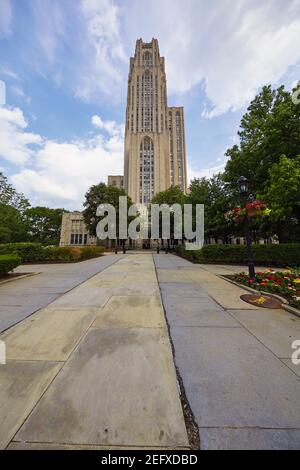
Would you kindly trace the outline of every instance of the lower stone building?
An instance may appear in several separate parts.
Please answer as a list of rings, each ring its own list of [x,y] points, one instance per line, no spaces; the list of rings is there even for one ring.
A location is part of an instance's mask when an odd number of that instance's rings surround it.
[[[120,189],[124,189],[124,181],[123,175],[108,175],[108,185],[116,187]]]
[[[85,224],[82,212],[78,211],[63,213],[62,219],[60,239],[60,246],[72,246],[93,245],[97,245],[97,240],[95,236],[90,236]]]

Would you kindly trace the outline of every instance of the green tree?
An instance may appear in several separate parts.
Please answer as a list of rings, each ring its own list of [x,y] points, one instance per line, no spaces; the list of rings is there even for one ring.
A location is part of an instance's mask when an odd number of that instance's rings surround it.
[[[183,222],[180,227],[175,227],[175,222],[176,218],[173,210],[172,209],[172,205],[176,204],[180,205],[182,209],[182,207],[187,201],[186,196],[178,186],[172,186],[164,191],[158,193],[152,198],[151,203],[160,205],[164,204],[169,206],[170,222],[170,238],[174,239],[176,229],[181,230],[181,240],[183,237]],[[159,218],[159,231],[160,239],[162,236],[162,214],[160,211]],[[166,241],[169,247],[169,240]],[[151,222],[150,220],[149,229],[151,226]]]
[[[85,195],[85,200],[83,204],[85,208],[83,212],[84,220],[90,234],[96,236],[96,228],[99,221],[104,217],[96,216],[96,212],[99,205],[104,204],[111,204],[115,208],[116,212],[116,230],[117,238],[119,238],[119,196],[126,196],[125,190],[112,186],[100,183],[92,186]],[[129,196],[127,196],[127,207],[129,208],[132,204],[132,202]],[[129,224],[131,218],[127,217],[127,223]]]
[[[268,204],[271,211],[270,217],[280,241],[300,241],[300,156],[292,158],[282,155],[279,162],[272,165],[269,171],[270,183],[262,196]]]
[[[269,170],[273,164],[278,163],[281,155],[285,154],[287,158],[292,159],[299,154],[300,148],[300,104],[293,103],[292,94],[284,89],[284,85],[273,91],[271,86],[265,86],[262,90],[254,99],[248,108],[247,112],[242,118],[238,134],[240,143],[227,150],[226,155],[229,159],[226,165],[224,178],[234,187],[238,178],[242,175],[248,178],[251,190],[254,194],[264,192],[270,183],[270,177]]]
[[[67,212],[63,209],[54,209],[45,207],[37,206],[38,207],[33,207],[26,210],[23,215],[24,222],[26,226],[29,238],[32,241],[39,242],[45,245],[58,245],[60,236],[60,232],[62,216],[63,212]]]
[[[8,205],[13,207],[18,210],[22,213],[30,206],[29,202],[22,193],[18,193],[12,185],[8,183],[8,180],[1,171],[0,174],[0,204]]]
[[[9,205],[0,203],[0,243],[16,242],[27,241],[28,237],[27,236],[26,227],[23,220],[20,212],[16,208]]]
[[[199,179],[195,179],[191,181],[189,189],[188,202],[192,203],[194,207],[197,204],[204,204],[204,224],[205,238],[208,239],[212,238],[217,242],[218,239],[222,239],[224,243],[228,243],[229,237],[235,235],[239,234],[239,227],[226,221],[224,214],[234,206],[237,204],[237,195],[231,189],[229,185],[225,183],[222,174],[217,174],[210,178],[203,177]]]
[[[174,204],[179,204],[182,206],[186,201],[186,197],[185,195],[179,187],[180,186],[171,186],[171,187],[164,191],[157,193],[152,199],[151,203],[156,204],[167,204],[170,206]]]

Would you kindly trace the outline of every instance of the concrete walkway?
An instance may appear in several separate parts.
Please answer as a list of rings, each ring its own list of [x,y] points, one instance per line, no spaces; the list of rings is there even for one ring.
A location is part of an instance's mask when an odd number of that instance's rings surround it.
[[[110,255],[97,258],[78,263],[60,264],[49,264],[23,265],[18,267],[14,272],[27,273],[32,272],[41,274],[20,279],[0,285],[0,333],[27,317],[39,309],[44,307],[63,294],[112,264],[120,258],[120,256]]]
[[[296,366],[291,363],[291,343],[296,339],[300,340],[300,319],[284,310],[259,309],[243,302],[239,297],[245,291],[216,276],[216,273],[225,274],[247,269],[243,267],[236,267],[196,265],[172,255],[154,255],[155,262],[164,305],[175,350],[175,360],[182,378],[186,394],[199,427],[201,449],[300,449],[300,365]]]
[[[143,254],[112,255],[80,264],[39,267],[43,274],[1,286],[2,298],[12,300],[14,295],[25,319],[5,331],[0,337],[6,343],[7,365],[0,365],[0,447],[11,449],[122,448],[185,448],[189,446],[167,326],[163,310],[164,306],[175,351],[175,361],[182,379],[187,397],[199,428],[201,449],[300,449],[300,367],[291,363],[291,343],[300,337],[300,319],[285,311],[262,309],[244,303],[239,296],[246,291],[216,276],[233,271],[234,267],[195,265],[173,255]],[[45,307],[32,314],[32,309],[42,304],[28,304],[28,291],[32,296],[44,294]]]
[[[6,331],[0,338],[6,343],[8,363],[0,366],[0,448],[17,449],[82,448],[188,448],[188,439],[180,399],[173,359],[152,254],[119,256],[118,261],[24,320]],[[116,260],[113,255],[107,258],[107,265]],[[12,283],[16,288],[21,280]]]

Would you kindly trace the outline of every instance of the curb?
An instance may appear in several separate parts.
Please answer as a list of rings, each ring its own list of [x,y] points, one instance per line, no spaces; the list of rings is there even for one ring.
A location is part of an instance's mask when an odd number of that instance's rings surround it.
[[[259,292],[262,294],[272,297],[280,301],[282,305],[281,305],[283,309],[295,315],[300,318],[300,310],[297,309],[289,305],[288,306],[288,301],[284,298],[276,294],[271,293],[263,291],[259,291],[255,290],[248,286],[246,286],[228,278],[222,275],[216,275],[219,277],[251,293],[255,293],[256,294]]]
[[[16,281],[20,279],[22,279],[33,276],[38,274],[42,274],[39,272],[35,272],[31,273],[27,273],[23,275],[18,276],[13,278],[0,281],[0,285],[2,285],[11,282]]]

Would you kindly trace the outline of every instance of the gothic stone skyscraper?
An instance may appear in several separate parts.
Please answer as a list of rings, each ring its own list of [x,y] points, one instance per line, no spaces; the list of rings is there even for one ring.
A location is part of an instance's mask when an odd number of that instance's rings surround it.
[[[186,162],[183,107],[167,107],[167,89],[164,57],[160,57],[158,42],[155,38],[149,43],[145,43],[139,38],[136,43],[135,55],[130,60],[126,114],[124,166],[124,180],[125,190],[135,203],[149,203],[156,193],[167,189],[172,185],[178,185],[185,193],[187,188],[186,173]]]

